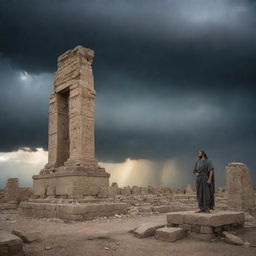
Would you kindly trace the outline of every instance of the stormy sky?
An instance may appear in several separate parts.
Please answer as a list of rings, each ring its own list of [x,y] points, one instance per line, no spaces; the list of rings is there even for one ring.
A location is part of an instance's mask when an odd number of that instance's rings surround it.
[[[64,52],[80,44],[96,51],[93,65],[96,94],[96,155],[98,160],[111,169],[118,182],[121,178],[117,176],[134,163],[133,171],[123,176],[128,181],[121,184],[159,184],[183,186],[194,181],[191,173],[198,149],[204,149],[214,163],[217,182],[222,186],[225,182],[225,166],[232,161],[247,163],[256,184],[255,150],[256,134],[256,86],[256,2],[247,0],[128,0],[43,0],[0,0],[0,180],[0,187],[6,178],[14,175],[22,177],[27,185],[32,173],[38,173],[38,164],[47,160],[40,147],[47,151],[48,96],[51,92],[57,57]],[[24,162],[17,160],[17,155],[22,160],[26,152],[35,153],[32,158],[40,160]]]

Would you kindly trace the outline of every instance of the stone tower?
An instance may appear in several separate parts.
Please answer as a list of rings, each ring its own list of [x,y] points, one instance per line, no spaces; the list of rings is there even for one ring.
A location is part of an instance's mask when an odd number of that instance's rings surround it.
[[[229,163],[226,167],[226,183],[228,198],[228,205],[230,209],[234,210],[243,211],[247,211],[255,206],[254,196],[254,192],[250,172],[248,168],[245,164],[241,163]]]
[[[33,176],[33,189],[34,197],[43,198],[49,196],[64,198],[82,198],[86,196],[104,196],[103,190],[109,186],[109,175],[103,168],[99,167],[95,158],[94,141],[95,98],[94,82],[92,66],[94,50],[78,46],[73,49],[66,52],[58,58],[57,71],[55,75],[54,86],[54,92],[50,95],[49,104],[48,153],[48,162],[43,170],[41,170],[40,175]]]

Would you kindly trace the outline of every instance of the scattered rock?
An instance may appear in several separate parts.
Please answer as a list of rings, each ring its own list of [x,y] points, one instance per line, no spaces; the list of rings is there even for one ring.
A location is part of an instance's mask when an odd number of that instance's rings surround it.
[[[245,215],[245,221],[248,222],[255,222],[256,220],[256,218],[251,215],[250,214],[246,212]]]
[[[243,240],[239,237],[230,233],[225,231],[224,233],[223,231],[223,233],[225,237],[225,242],[236,245],[242,245],[244,244]]]
[[[0,231],[0,254],[1,256],[24,255],[23,252],[23,244],[22,240],[18,237],[5,231]]]
[[[250,243],[248,242],[244,242],[243,247],[248,248],[250,247]]]
[[[49,246],[45,246],[45,250],[49,250],[53,248]]]
[[[154,235],[156,230],[165,226],[167,224],[164,222],[152,222],[150,223],[145,223],[139,226],[133,230],[132,231],[137,237],[142,238],[149,237]]]
[[[39,232],[25,232],[18,230],[13,230],[12,233],[13,234],[17,236],[22,239],[24,243],[31,243],[35,241],[38,241],[40,237],[41,233]]]

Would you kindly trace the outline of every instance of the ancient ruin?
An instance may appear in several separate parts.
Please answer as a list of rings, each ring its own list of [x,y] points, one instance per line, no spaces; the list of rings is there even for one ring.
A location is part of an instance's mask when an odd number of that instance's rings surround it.
[[[119,213],[125,213],[127,210],[127,205],[123,203],[114,203],[104,199],[108,199],[109,185],[109,174],[102,168],[98,164],[95,157],[94,142],[94,133],[95,95],[92,65],[94,54],[93,50],[79,46],[66,52],[58,58],[57,71],[55,75],[54,86],[54,92],[50,97],[49,103],[48,162],[39,175],[33,176],[33,198],[28,202],[21,204],[21,213],[28,216],[49,217],[56,217],[69,219],[82,220],[91,219],[97,216],[107,216]],[[82,205],[73,205],[72,202],[78,202]]]
[[[94,196],[107,197],[107,193],[100,193],[109,186],[109,175],[104,168],[99,167],[95,158],[94,141],[94,121],[95,95],[92,65],[94,54],[93,50],[79,46],[71,50],[67,51],[58,58],[57,70],[54,82],[54,92],[50,97],[49,103],[48,162],[39,175],[33,176],[33,187],[34,197],[43,198],[50,196],[65,198],[82,198],[85,196]]]
[[[241,211],[247,211],[255,207],[255,197],[250,172],[248,168],[245,164],[241,163],[229,163],[226,168],[226,184],[228,199],[228,207],[231,209]]]
[[[5,188],[2,190],[0,190],[0,210],[3,209],[17,209],[19,205],[20,202],[27,200],[32,196],[32,189],[28,187],[20,187],[19,184],[19,179],[17,178],[9,178],[7,181]]]
[[[0,210],[4,210],[0,219],[0,223],[3,219],[4,231],[0,231],[0,255],[23,255],[23,251],[28,248],[28,244],[35,242],[44,243],[47,237],[52,244],[52,236],[67,236],[69,244],[71,236],[75,241],[75,245],[77,250],[77,242],[88,241],[107,239],[102,234],[122,233],[130,236],[131,241],[136,243],[134,239],[151,237],[150,244],[155,242],[154,246],[159,246],[158,240],[166,242],[174,242],[185,237],[213,242],[222,239],[229,243],[250,247],[250,243],[237,236],[233,233],[244,227],[256,227],[255,193],[249,171],[245,164],[239,163],[230,163],[227,167],[227,180],[226,187],[220,187],[216,189],[215,197],[216,209],[208,213],[196,213],[198,207],[195,189],[189,184],[182,189],[158,186],[149,186],[145,187],[131,186],[120,188],[116,182],[109,186],[109,174],[96,161],[94,147],[94,117],[95,93],[93,81],[92,63],[94,52],[82,46],[78,46],[66,52],[59,57],[54,83],[54,93],[50,96],[49,107],[49,139],[48,162],[38,175],[33,176],[33,195],[29,188],[20,188],[18,179],[14,178],[9,179],[4,190],[0,191]],[[51,246],[44,246],[41,251],[45,256],[45,250],[52,250]],[[127,249],[126,245],[117,255],[121,255]],[[19,214],[14,213],[17,207],[20,203]],[[14,210],[11,216],[5,210]],[[67,227],[66,223],[78,225]],[[32,224],[29,217],[35,217]],[[109,250],[109,246],[105,246],[103,250]],[[58,255],[63,255],[63,251],[58,251]],[[83,251],[89,249],[87,245]],[[97,243],[94,249],[99,247]],[[60,229],[63,233],[59,234]]]

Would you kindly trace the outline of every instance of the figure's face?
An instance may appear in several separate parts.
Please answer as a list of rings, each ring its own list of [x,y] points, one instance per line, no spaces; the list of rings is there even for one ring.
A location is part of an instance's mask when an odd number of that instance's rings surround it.
[[[200,151],[198,151],[198,156],[199,158],[203,157],[203,153]]]

